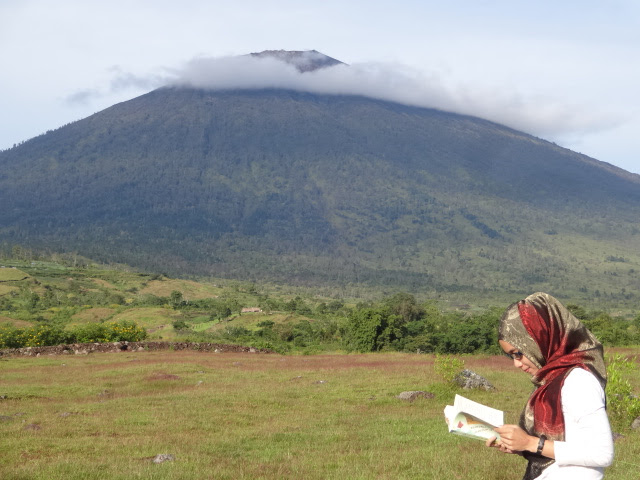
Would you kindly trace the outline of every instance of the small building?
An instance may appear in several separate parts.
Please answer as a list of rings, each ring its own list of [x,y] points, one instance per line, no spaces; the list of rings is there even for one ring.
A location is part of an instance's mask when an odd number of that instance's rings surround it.
[[[256,307],[250,307],[246,308],[242,308],[241,310],[241,313],[261,313],[262,311],[260,308]]]

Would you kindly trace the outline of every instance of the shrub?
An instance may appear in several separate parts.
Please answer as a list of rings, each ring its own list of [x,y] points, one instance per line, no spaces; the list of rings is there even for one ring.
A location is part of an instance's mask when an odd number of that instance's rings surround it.
[[[138,327],[136,323],[132,321],[121,321],[121,322],[98,324],[93,325],[102,325],[105,329],[102,331],[104,340],[97,339],[87,339],[86,342],[98,342],[102,341],[106,342],[125,341],[139,341],[143,340],[147,337],[147,333],[145,329],[141,327]]]
[[[127,341],[139,341],[146,338],[148,332],[129,320],[116,323],[102,323],[82,325],[68,331],[57,325],[43,324],[23,329],[18,329],[11,326],[0,326],[0,348],[16,348],[40,346],[49,346],[70,343],[85,343]]]
[[[455,376],[463,370],[464,366],[464,360],[458,356],[436,354],[434,362],[434,371],[441,381],[445,383],[452,383]]]
[[[630,360],[620,355],[616,355],[608,358],[607,373],[607,384],[606,388],[607,400],[607,408],[613,429],[627,429],[636,417],[640,416],[640,399],[633,394],[631,385],[628,379],[628,375],[635,370],[635,358]]]
[[[0,348],[18,348],[21,346],[18,334],[18,330],[12,325],[4,324],[0,326]]]
[[[182,292],[175,290],[171,292],[170,297],[170,304],[174,309],[178,309],[185,305]]]
[[[353,311],[350,315],[344,329],[344,335],[343,340],[346,348],[351,351],[369,352],[374,351],[378,351],[392,347],[404,336],[405,329],[401,318],[397,315],[391,314],[388,308],[382,307],[377,308],[367,308]]]
[[[233,340],[243,339],[249,337],[251,333],[249,330],[241,326],[230,326],[225,328],[223,332],[223,336],[228,339]]]
[[[138,296],[132,303],[132,305],[137,306],[161,306],[165,304],[169,301],[166,297],[161,297],[151,294],[144,294]]]
[[[65,343],[69,340],[69,334],[59,326],[44,324],[39,325],[23,329],[19,329],[12,327],[2,327],[0,330],[0,348],[16,348],[42,346],[55,345]]]
[[[171,323],[175,331],[176,330],[186,330],[190,328],[186,321],[182,319],[178,319]]]

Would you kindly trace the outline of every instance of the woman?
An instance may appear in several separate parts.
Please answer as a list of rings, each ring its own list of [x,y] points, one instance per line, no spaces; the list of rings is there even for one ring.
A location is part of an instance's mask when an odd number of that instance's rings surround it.
[[[582,480],[603,479],[604,469],[613,461],[613,440],[605,408],[606,371],[602,346],[588,329],[557,300],[546,293],[536,293],[510,306],[501,318],[499,329],[499,342],[502,349],[514,361],[514,366],[531,375],[535,388],[523,411],[518,425],[504,425],[495,429],[502,439],[498,442],[495,437],[488,440],[486,444],[506,453],[522,454],[529,462],[523,480],[578,479]]]

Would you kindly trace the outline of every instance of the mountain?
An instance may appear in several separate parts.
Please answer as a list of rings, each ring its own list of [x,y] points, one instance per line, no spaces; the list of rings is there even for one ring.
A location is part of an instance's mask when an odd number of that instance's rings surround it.
[[[422,292],[467,292],[474,295],[496,292],[528,293],[539,289],[578,300],[609,299],[633,302],[640,287],[640,176],[498,124],[472,117],[356,96],[315,94],[278,89],[210,91],[184,87],[163,87],[30,140],[0,154],[0,245],[9,250],[13,244],[77,252],[95,259],[127,263],[150,270],[184,275],[192,274],[319,285],[376,286]]]
[[[272,58],[294,66],[301,73],[313,71],[320,69],[338,65],[345,65],[344,63],[336,59],[323,54],[315,50],[305,51],[267,50],[259,53],[251,53],[250,56],[257,58]]]

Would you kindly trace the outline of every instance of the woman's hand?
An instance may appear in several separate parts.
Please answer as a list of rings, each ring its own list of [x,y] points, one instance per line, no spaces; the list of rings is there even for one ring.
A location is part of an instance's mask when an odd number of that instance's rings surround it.
[[[539,438],[527,434],[523,429],[516,425],[504,425],[493,429],[501,436],[500,445],[512,453],[525,451],[536,452]]]
[[[499,441],[498,441],[496,436],[495,436],[488,438],[485,444],[488,447],[496,448],[500,451],[504,453],[514,454],[519,452],[512,451]]]

